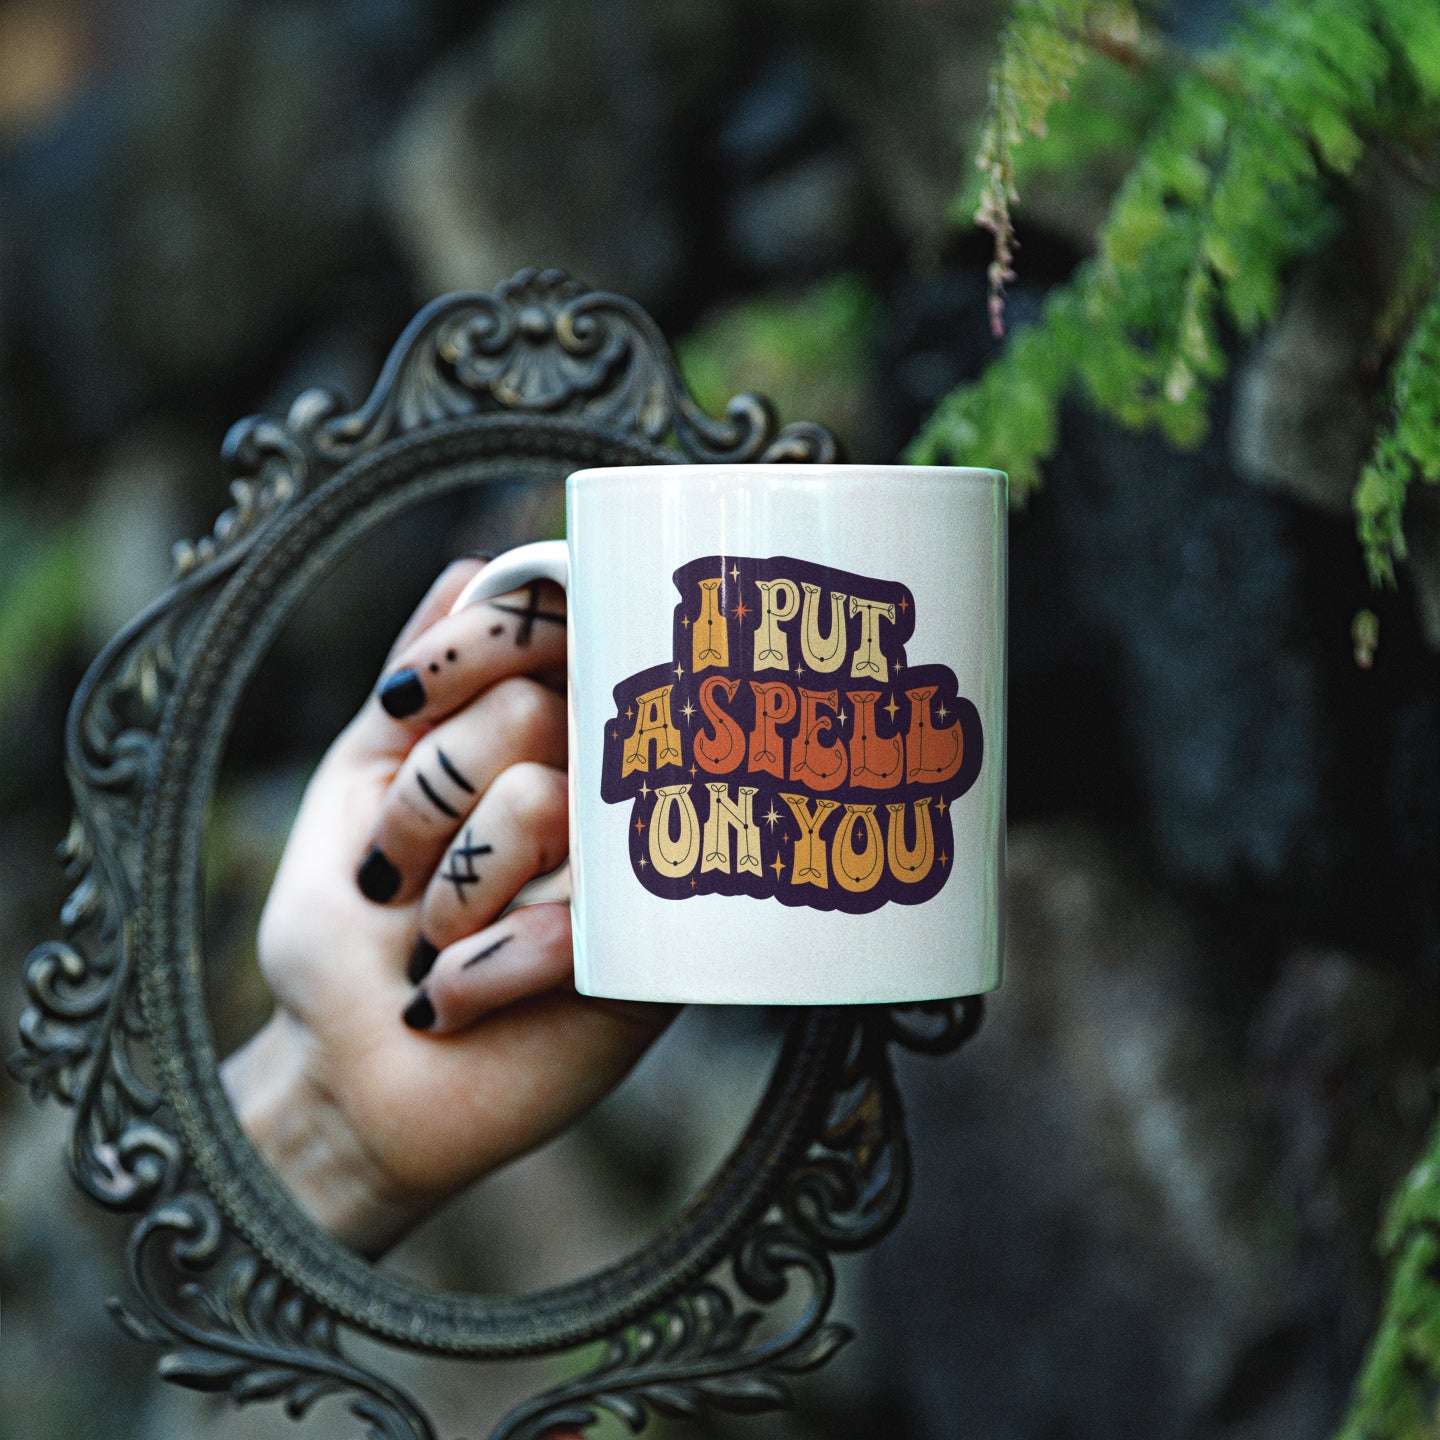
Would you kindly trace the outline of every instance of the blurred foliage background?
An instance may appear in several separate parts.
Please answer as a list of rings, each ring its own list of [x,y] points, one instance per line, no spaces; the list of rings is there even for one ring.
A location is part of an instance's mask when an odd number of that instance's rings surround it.
[[[1065,0],[566,0],[0,0],[0,956],[0,1023],[14,1034],[25,953],[53,933],[66,887],[50,857],[69,820],[60,749],[65,704],[90,655],[167,582],[172,542],[204,533],[226,501],[216,455],[229,423],[319,383],[360,401],[404,322],[433,293],[495,284],[521,265],[559,265],[650,307],[707,407],[749,387],[841,431],[855,459],[948,458],[1009,466],[1029,502],[1012,523],[1010,975],[977,1042],[953,1062],[905,1066],[918,1181],[910,1215],[884,1247],[845,1266],[843,1309],[861,1335],[788,1415],[664,1429],[677,1436],[1291,1440],[1340,1426],[1381,1307],[1380,1217],[1432,1123],[1440,1026],[1440,520],[1433,471],[1437,38],[1404,0],[1193,0],[1144,8]],[[248,955],[255,915],[309,766],[371,685],[390,636],[446,554],[554,532],[557,497],[517,487],[489,505],[460,499],[408,517],[344,563],[290,625],[250,692],[230,748],[205,857],[212,1013],[222,1047],[258,1024],[267,1002]],[[765,1079],[775,1017],[695,1011],[593,1120],[437,1217],[392,1262],[434,1283],[510,1291],[571,1276],[637,1242],[725,1152]],[[105,1319],[123,1232],[73,1199],[61,1163],[65,1115],[0,1084],[0,1433],[39,1439],[292,1434],[283,1415],[221,1408],[152,1380],[147,1356]],[[1419,1436],[1432,1425],[1435,1308],[1424,1245],[1437,1210],[1424,1166],[1391,1219],[1403,1276],[1352,1433]],[[443,1434],[480,1434],[502,1405],[570,1361],[490,1370],[398,1356],[383,1363],[428,1398]],[[312,1434],[353,1435],[353,1422],[321,1407]]]

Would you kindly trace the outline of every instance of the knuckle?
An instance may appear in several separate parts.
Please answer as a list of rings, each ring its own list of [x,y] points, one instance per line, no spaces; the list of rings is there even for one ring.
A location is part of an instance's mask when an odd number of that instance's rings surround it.
[[[556,697],[536,682],[526,677],[510,677],[496,684],[492,693],[498,708],[500,722],[520,743],[529,745],[548,736],[555,723]]]
[[[534,762],[520,762],[509,767],[498,776],[492,786],[497,803],[518,830],[531,832],[549,827],[565,803],[565,790],[563,779],[546,767]]]
[[[397,775],[386,798],[382,813],[382,826],[401,835],[427,839],[452,828],[459,813],[452,800],[456,798],[444,778],[438,759],[436,742],[427,739],[416,746]]]
[[[523,914],[530,940],[537,952],[569,955],[571,944],[571,917],[568,905],[556,903],[545,903],[525,907],[515,912],[517,916]]]

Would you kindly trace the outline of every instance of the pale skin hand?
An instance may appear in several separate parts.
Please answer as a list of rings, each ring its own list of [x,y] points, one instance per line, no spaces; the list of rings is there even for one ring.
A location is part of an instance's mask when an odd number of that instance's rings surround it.
[[[566,848],[564,669],[563,594],[555,587],[446,613],[480,562],[464,560],[446,569],[397,640],[378,690],[332,747],[311,779],[260,924],[258,960],[276,999],[276,1013],[258,1034],[224,1063],[222,1074],[243,1128],[302,1205],[340,1239],[371,1255],[383,1251],[448,1196],[557,1133],[612,1089],[669,1021],[672,1008],[585,999],[573,990],[567,875],[559,870]],[[526,904],[504,912],[527,881]]]

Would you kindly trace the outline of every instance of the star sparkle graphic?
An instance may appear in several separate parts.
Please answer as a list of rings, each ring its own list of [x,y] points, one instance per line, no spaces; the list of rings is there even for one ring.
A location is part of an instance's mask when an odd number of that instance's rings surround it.
[[[891,718],[892,724],[899,708],[894,699],[893,694],[891,694],[887,705],[882,707]]]
[[[772,832],[776,823],[782,818],[776,810],[772,799],[768,812],[762,817],[769,825]]]
[[[685,718],[687,723],[692,719],[696,709],[687,697],[685,704],[681,708],[680,712]]]
[[[731,613],[743,624],[745,617],[752,612],[750,608],[746,606],[742,597],[732,609]]]

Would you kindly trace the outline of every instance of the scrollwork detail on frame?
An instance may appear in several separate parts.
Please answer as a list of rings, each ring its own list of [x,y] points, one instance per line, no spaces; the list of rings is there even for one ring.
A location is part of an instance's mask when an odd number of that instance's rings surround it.
[[[794,1378],[825,1364],[851,1337],[829,1314],[836,1285],[831,1256],[875,1243],[904,1210],[910,1163],[891,1048],[938,1055],[965,1042],[979,1023],[982,1002],[796,1012],[763,1102],[729,1161],[648,1245],[603,1274],[511,1303],[409,1290],[308,1228],[276,1186],[238,1173],[261,1163],[227,1128],[218,1079],[193,1052],[194,956],[177,956],[160,942],[154,861],[204,785],[176,788],[174,753],[198,754],[225,726],[235,696],[221,688],[217,716],[196,720],[186,708],[219,635],[236,632],[248,665],[320,540],[337,544],[425,495],[529,468],[551,478],[578,464],[836,460],[840,447],[823,426],[780,423],[762,397],[738,395],[717,420],[690,397],[657,325],[633,300],[592,290],[558,271],[524,270],[494,290],[445,296],[421,310],[394,346],[370,396],[352,411],[326,391],[305,391],[283,417],[255,416],[234,426],[222,447],[233,502],[206,537],[177,545],[171,587],[103,650],[78,688],[67,722],[66,759],[77,808],[60,853],[72,890],[60,914],[61,938],[38,945],[26,962],[27,1005],[10,1071],[36,1096],[74,1105],[68,1161],[77,1184],[105,1208],[138,1214],[127,1242],[130,1295],[110,1307],[127,1332],[159,1350],[158,1373],[175,1383],[245,1402],[276,1400],[297,1419],[323,1397],[340,1396],[380,1440],[434,1440],[433,1426],[417,1402],[345,1352],[341,1327],[434,1353],[480,1356],[540,1354],[602,1340],[606,1349],[593,1370],[514,1409],[494,1430],[494,1440],[540,1440],[558,1427],[589,1427],[606,1411],[638,1431],[653,1417],[767,1410],[791,1403]]]
[[[821,1367],[854,1337],[848,1326],[827,1319],[836,1286],[830,1255],[866,1248],[886,1234],[902,1214],[909,1185],[909,1159],[901,1107],[886,1051],[900,1039],[885,1009],[866,1009],[843,1027],[823,1100],[815,1109],[809,1145],[782,1177],[765,1209],[741,1234],[721,1265],[641,1322],[611,1339],[597,1365],[585,1375],[515,1408],[494,1431],[491,1440],[542,1440],[558,1428],[589,1426],[606,1410],[639,1432],[652,1412],[667,1418],[693,1418],[706,1408],[753,1414],[793,1404],[792,1378]],[[975,1033],[983,1013],[982,996],[924,1007],[934,1016],[944,1015],[957,1045]],[[797,1284],[805,1290],[798,1315],[777,1331],[765,1332],[764,1319]]]
[[[341,1348],[334,1317],[266,1266],[250,1251],[229,1241],[221,1214],[207,1195],[190,1190],[154,1207],[132,1231],[127,1248],[128,1272],[139,1305],[112,1298],[107,1308],[133,1338],[164,1350],[156,1368],[162,1378],[191,1390],[227,1394],[236,1405],[278,1399],[291,1419],[299,1419],[325,1396],[348,1394],[350,1411],[366,1423],[374,1440],[434,1440],[434,1430],[421,1410],[400,1390],[351,1360]],[[204,1279],[180,1279],[187,1273],[200,1273]]]

